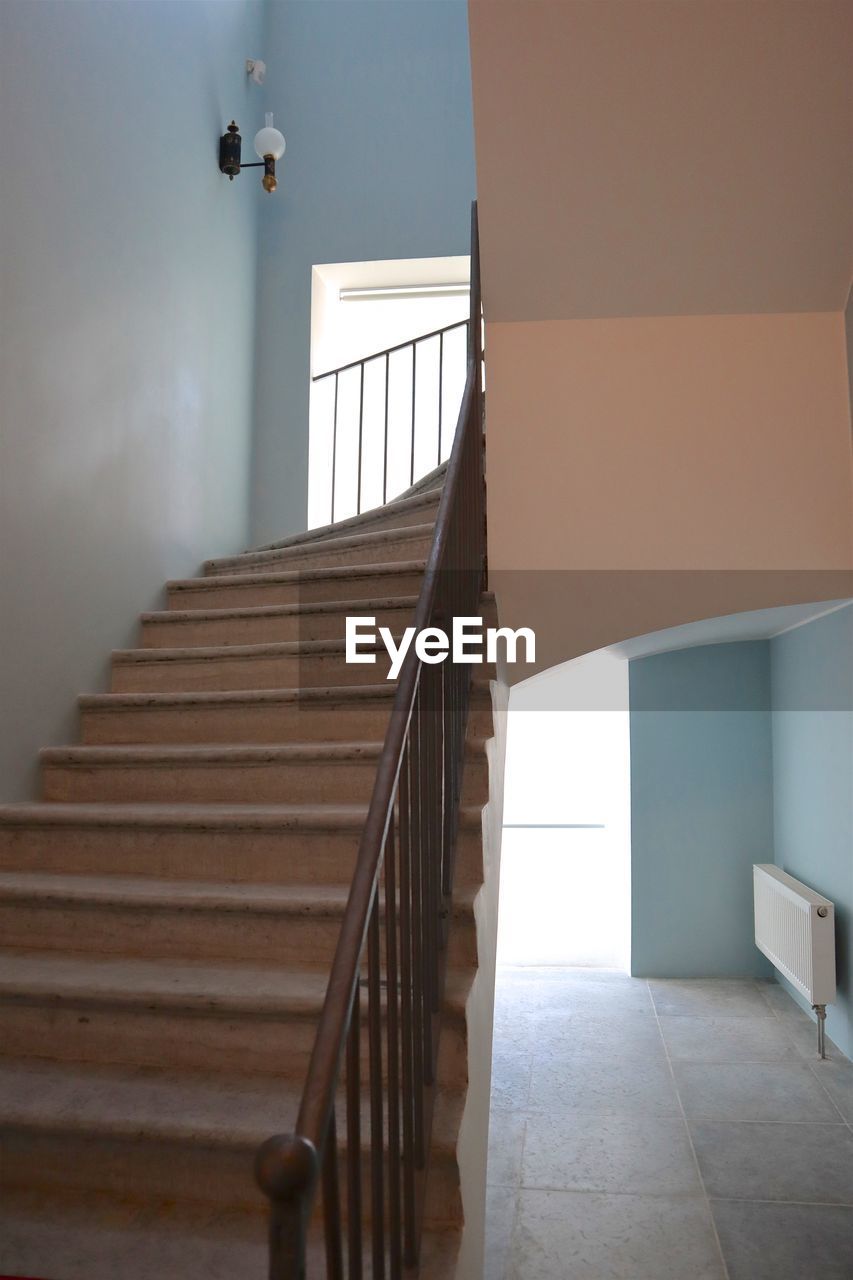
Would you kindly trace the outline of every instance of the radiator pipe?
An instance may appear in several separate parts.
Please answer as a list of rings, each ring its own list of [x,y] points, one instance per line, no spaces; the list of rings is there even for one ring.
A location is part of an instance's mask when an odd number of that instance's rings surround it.
[[[812,1006],[817,1016],[818,1042],[818,1057],[822,1060],[826,1060],[826,1042],[825,1037],[826,1007],[825,1003]]]

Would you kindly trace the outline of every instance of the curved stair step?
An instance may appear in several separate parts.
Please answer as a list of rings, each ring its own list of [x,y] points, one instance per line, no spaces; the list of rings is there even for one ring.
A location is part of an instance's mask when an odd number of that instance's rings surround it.
[[[383,646],[376,649],[376,661],[372,664],[347,664],[344,641],[321,640],[258,644],[122,650],[112,654],[112,693],[260,690],[370,684],[384,680],[390,669],[390,658]]]
[[[245,574],[235,573],[171,581],[166,584],[167,608],[177,610],[319,603],[387,596],[418,596],[426,563],[424,558],[387,564],[372,564],[314,569],[293,569]]]
[[[383,529],[406,527],[421,523],[434,523],[442,488],[432,485],[423,491],[393,499],[387,503],[356,515],[247,550],[247,554],[252,554],[311,543],[342,536],[351,532],[366,531],[374,532]]]
[[[339,537],[330,537],[318,543],[305,543],[269,551],[252,552],[205,561],[204,569],[205,576],[217,576],[238,573],[265,572],[274,567],[302,569],[398,562],[427,557],[432,542],[433,528],[432,523],[421,523],[402,528],[360,533]]]
[[[417,595],[292,605],[259,606],[225,609],[170,610],[144,613],[141,617],[141,646],[173,648],[192,646],[226,646],[299,641],[345,640],[345,619],[349,616],[374,616],[377,626],[387,626],[397,635],[410,623],[417,600]]]

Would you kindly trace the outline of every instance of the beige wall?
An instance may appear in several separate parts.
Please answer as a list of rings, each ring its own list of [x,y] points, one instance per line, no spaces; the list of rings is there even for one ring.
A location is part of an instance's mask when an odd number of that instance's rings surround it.
[[[844,318],[840,313],[497,323],[487,326],[488,413],[487,460],[490,571],[502,622],[535,626],[538,669],[633,634],[734,611],[850,594],[853,563],[853,483]]]

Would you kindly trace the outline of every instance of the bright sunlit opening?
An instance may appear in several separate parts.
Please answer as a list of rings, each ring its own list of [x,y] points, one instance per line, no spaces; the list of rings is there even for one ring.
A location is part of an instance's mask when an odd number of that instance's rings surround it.
[[[602,652],[565,664],[515,687],[511,694],[506,767],[497,963],[507,965],[578,965],[628,969],[630,956],[630,779],[627,662]]]

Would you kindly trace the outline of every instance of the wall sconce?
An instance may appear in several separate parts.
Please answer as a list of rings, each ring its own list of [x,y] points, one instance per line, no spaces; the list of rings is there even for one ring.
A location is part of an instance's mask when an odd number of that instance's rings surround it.
[[[281,132],[273,127],[273,113],[266,113],[265,126],[255,135],[254,142],[255,151],[262,160],[244,165],[241,160],[241,149],[242,141],[237,124],[232,120],[226,132],[220,137],[219,160],[219,169],[232,180],[245,168],[263,167],[265,171],[262,181],[263,189],[269,193],[275,192],[277,186],[276,163],[284,153],[286,144],[285,139]]]

